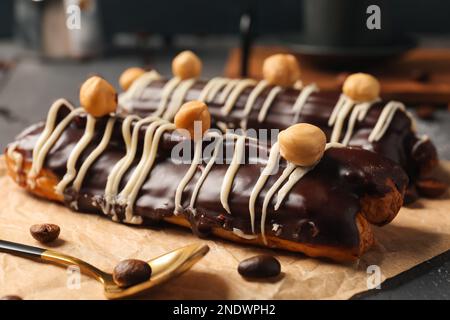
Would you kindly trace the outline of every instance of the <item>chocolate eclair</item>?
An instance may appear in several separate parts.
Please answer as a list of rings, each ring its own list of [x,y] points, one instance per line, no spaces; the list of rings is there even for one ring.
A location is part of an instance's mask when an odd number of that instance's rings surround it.
[[[325,257],[337,260],[352,260],[358,258],[372,246],[374,240],[370,224],[383,225],[391,221],[400,209],[408,178],[400,166],[376,153],[358,148],[347,147],[338,143],[326,143],[324,134],[318,127],[302,124],[289,127],[277,142],[271,145],[261,144],[259,140],[243,135],[225,134],[200,126],[200,135],[193,138],[187,134],[198,119],[205,121],[209,114],[206,106],[200,100],[183,106],[177,112],[176,124],[156,116],[143,117],[109,113],[116,102],[109,86],[101,79],[90,79],[80,94],[82,103],[91,107],[92,101],[99,103],[94,115],[90,107],[76,108],[64,99],[57,100],[50,109],[45,123],[39,123],[28,128],[6,149],[8,174],[21,186],[36,195],[63,203],[73,210],[104,215],[115,221],[133,225],[151,225],[163,221],[191,228],[198,235],[204,237],[212,235],[238,242],[288,250],[316,257]]]
[[[431,171],[438,163],[437,152],[432,142],[425,136],[419,136],[416,132],[414,119],[402,103],[395,101],[383,101],[380,97],[380,86],[376,78],[366,74],[354,74],[349,76],[343,85],[343,94],[325,93],[315,84],[303,85],[299,79],[300,71],[294,56],[280,54],[267,58],[263,67],[264,80],[259,81],[248,79],[231,79],[220,77],[204,80],[198,79],[199,74],[186,78],[180,78],[174,71],[174,78],[164,79],[155,71],[147,72],[136,78],[132,85],[119,98],[119,107],[122,112],[144,116],[155,115],[171,121],[176,113],[178,107],[188,100],[200,100],[207,103],[212,117],[212,126],[223,130],[241,128],[245,130],[283,130],[296,123],[308,123],[318,126],[325,132],[328,142],[338,142],[348,146],[357,147],[377,152],[389,158],[402,166],[412,182]]]

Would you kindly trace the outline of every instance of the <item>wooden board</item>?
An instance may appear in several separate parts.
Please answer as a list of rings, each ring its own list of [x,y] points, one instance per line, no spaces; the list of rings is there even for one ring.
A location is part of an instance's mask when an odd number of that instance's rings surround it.
[[[411,104],[420,104],[424,103],[446,105],[450,102],[450,49],[425,49],[421,48],[412,50],[397,59],[391,59],[385,63],[379,64],[359,70],[371,73],[378,77],[382,85],[382,96],[387,99],[396,99]],[[300,62],[302,70],[302,80],[306,83],[316,82],[323,91],[341,91],[342,83],[348,73],[319,68],[308,57],[296,54]],[[286,53],[290,51],[283,47],[272,47],[256,46],[251,49],[249,68],[249,78],[262,79],[261,69],[264,59],[269,56],[276,53]],[[224,74],[229,77],[239,77],[240,71],[240,48],[235,48],[230,51]]]

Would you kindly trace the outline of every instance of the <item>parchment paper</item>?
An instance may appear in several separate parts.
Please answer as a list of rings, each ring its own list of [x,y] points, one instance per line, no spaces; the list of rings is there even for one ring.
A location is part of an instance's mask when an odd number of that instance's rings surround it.
[[[397,218],[389,225],[375,230],[377,245],[356,263],[342,265],[327,261],[308,258],[302,255],[251,247],[218,240],[200,240],[188,230],[169,225],[159,230],[131,227],[112,222],[100,216],[75,213],[57,204],[35,198],[19,188],[5,174],[4,161],[0,160],[0,238],[41,247],[29,234],[29,227],[36,223],[57,223],[61,228],[60,239],[49,248],[81,258],[106,271],[111,271],[115,264],[122,259],[133,258],[147,260],[168,251],[190,243],[201,241],[207,243],[211,249],[207,256],[185,274],[157,288],[141,297],[151,299],[345,299],[368,289],[368,282],[373,285],[376,275],[366,272],[369,265],[379,265],[382,280],[392,277],[416,265],[450,249],[450,198],[448,192],[443,198],[436,200],[420,200],[414,208],[402,208]],[[0,295],[15,294],[27,299],[104,299],[101,285],[86,276],[81,276],[80,287],[74,286],[74,274],[63,268],[0,253]],[[273,253],[282,263],[282,276],[270,282],[244,280],[237,272],[237,264],[243,259],[259,253]],[[450,162],[442,163],[444,176],[450,176]]]

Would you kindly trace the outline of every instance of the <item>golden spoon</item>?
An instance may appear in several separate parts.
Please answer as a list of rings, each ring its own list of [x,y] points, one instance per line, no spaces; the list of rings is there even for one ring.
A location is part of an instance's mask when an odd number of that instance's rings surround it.
[[[64,266],[78,266],[82,272],[94,278],[103,284],[105,296],[109,299],[116,299],[129,297],[150,289],[168,280],[177,276],[186,271],[202,258],[209,250],[209,246],[199,243],[190,245],[180,248],[147,261],[153,271],[150,279],[144,282],[129,287],[123,288],[117,286],[113,280],[112,274],[107,273],[80,259],[54,251],[7,241],[0,240],[0,251],[17,255],[28,258],[32,258]]]

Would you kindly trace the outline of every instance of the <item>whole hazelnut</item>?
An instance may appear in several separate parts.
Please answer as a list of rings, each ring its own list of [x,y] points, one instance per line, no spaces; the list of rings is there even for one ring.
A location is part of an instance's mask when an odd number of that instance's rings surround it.
[[[135,80],[136,80],[146,72],[144,69],[137,67],[132,67],[127,69],[121,74],[121,75],[119,79],[119,83],[122,89],[125,91],[130,87]]]
[[[82,107],[90,114],[95,117],[101,117],[109,114],[110,113],[115,112],[117,105],[117,95],[116,91],[112,85],[108,82],[102,78],[98,76],[93,76],[84,82],[81,87],[79,96]]]
[[[190,137],[192,139],[199,137],[202,137],[203,133],[210,128],[211,121],[211,117],[207,106],[204,102],[195,100],[183,104],[175,116],[174,120],[175,126],[179,129],[184,129],[189,131]],[[201,132],[195,132],[197,131],[201,128]]]
[[[343,93],[350,98],[355,101],[359,102],[363,102],[372,101],[378,98],[380,93],[380,84],[378,80],[370,74],[360,73],[355,73],[348,76],[343,85]]]
[[[290,54],[275,54],[265,59],[263,65],[263,74],[264,78],[268,83],[272,85],[276,85],[284,87],[292,87],[300,78],[300,68],[296,58]]]
[[[183,80],[188,79],[194,78],[198,78],[202,71],[202,63],[199,57],[191,51],[183,51],[174,58],[172,62],[172,73],[177,77]]]
[[[281,156],[288,161],[300,166],[311,166],[317,162],[322,158],[326,144],[326,137],[323,131],[316,126],[305,123],[302,123],[293,125],[279,133],[278,139]]]

